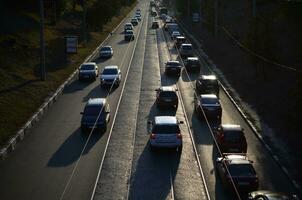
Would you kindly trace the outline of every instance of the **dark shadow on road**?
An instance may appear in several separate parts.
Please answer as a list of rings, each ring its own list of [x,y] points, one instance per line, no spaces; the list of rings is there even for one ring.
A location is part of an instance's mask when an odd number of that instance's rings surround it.
[[[86,142],[89,134],[82,134],[80,128],[79,128],[73,132],[63,143],[58,149],[52,156],[48,162],[47,166],[50,167],[62,167],[67,166],[77,161],[78,160]],[[84,154],[87,154],[90,150],[97,142],[102,136],[103,134],[98,131],[94,131],[96,132],[93,132],[84,151]]]
[[[112,89],[111,86],[101,86],[99,85],[95,86],[84,98],[83,96],[82,102],[86,102],[91,98],[107,98],[109,93],[110,94],[113,93],[117,88],[117,86],[113,86]],[[109,89],[111,88],[111,90]]]
[[[93,83],[93,80],[81,80],[81,81],[77,79],[75,80],[67,86],[65,88],[63,91],[64,94],[68,94],[83,90],[88,86]]]

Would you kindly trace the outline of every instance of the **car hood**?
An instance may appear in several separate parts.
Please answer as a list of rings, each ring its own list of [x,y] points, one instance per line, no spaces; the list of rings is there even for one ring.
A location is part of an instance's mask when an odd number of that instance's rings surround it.
[[[118,77],[117,73],[116,75],[103,75],[102,73],[101,78],[102,79],[113,79],[118,78]]]

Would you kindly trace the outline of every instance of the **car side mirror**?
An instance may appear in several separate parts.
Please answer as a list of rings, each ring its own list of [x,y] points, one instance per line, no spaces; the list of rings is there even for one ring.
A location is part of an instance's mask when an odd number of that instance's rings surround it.
[[[184,124],[184,121],[179,121],[179,124]]]
[[[85,112],[80,112],[81,115],[85,114],[83,113]]]

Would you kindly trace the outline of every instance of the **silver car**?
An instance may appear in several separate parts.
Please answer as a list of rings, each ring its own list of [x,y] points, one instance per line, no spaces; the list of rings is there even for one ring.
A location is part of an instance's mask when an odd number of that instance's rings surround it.
[[[121,72],[118,66],[113,66],[114,65],[110,66],[106,66],[103,71],[100,78],[101,86],[106,85],[110,85],[114,84],[115,85],[119,85],[121,81]]]
[[[109,58],[113,56],[113,50],[111,46],[103,46],[102,48],[101,46],[100,53],[100,57],[103,58]]]
[[[180,154],[182,150],[182,143],[183,145],[181,130],[180,131],[180,126],[183,122],[182,121],[178,121],[176,117],[174,116],[156,116],[154,122],[148,121],[150,122],[148,123],[152,125],[151,132],[149,142],[151,150],[153,150],[156,148],[175,148]]]

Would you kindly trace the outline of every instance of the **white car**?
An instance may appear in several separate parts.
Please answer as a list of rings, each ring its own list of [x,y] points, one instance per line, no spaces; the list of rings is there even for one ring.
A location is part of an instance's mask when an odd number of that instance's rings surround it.
[[[120,84],[121,80],[121,72],[118,66],[110,65],[112,66],[106,66],[103,71],[100,77],[101,86],[106,85],[111,85],[113,84],[118,86]]]
[[[181,33],[178,31],[173,31],[171,35],[171,39],[174,40],[179,36],[181,36]]]
[[[90,62],[86,63],[83,63],[79,68],[78,76],[79,80],[88,79],[96,80],[96,76],[97,77],[99,72],[98,71],[98,67],[96,63],[94,62]]]
[[[102,48],[101,46],[100,53],[100,57],[103,58],[109,58],[113,56],[113,50],[111,46],[103,46]]]

